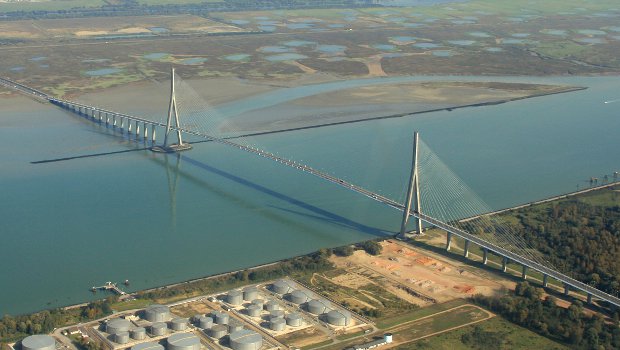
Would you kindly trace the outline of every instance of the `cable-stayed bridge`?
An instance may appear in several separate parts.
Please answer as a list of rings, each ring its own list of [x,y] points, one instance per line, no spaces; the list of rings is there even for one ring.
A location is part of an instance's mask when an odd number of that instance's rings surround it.
[[[244,143],[241,138],[218,136],[209,125],[201,127],[197,116],[186,113],[178,105],[173,72],[169,110],[167,120],[158,122],[145,118],[126,114],[53,97],[24,85],[5,79],[0,79],[0,84],[42,100],[46,100],[59,107],[117,131],[133,140],[151,145],[155,152],[179,152],[192,148],[181,139],[183,135],[193,136],[228,146],[262,157],[315,176],[403,212],[399,237],[413,236],[408,230],[409,218],[413,218],[415,228],[413,235],[421,234],[424,227],[434,227],[447,232],[446,249],[450,251],[453,235],[464,240],[463,255],[468,258],[471,243],[479,246],[483,253],[483,265],[488,263],[488,254],[492,253],[502,258],[502,271],[506,271],[509,260],[522,266],[522,278],[526,279],[529,268],[543,275],[542,287],[548,287],[548,277],[552,278],[562,283],[567,296],[571,290],[580,291],[586,294],[588,303],[592,302],[593,298],[606,302],[615,307],[620,307],[620,298],[579,281],[560,271],[551,264],[537,251],[525,242],[508,226],[503,224],[494,217],[479,214],[487,212],[483,203],[419,138],[417,131],[414,135],[412,164],[406,194],[401,202],[310,166]],[[164,142],[157,145],[156,132],[164,129]],[[192,119],[191,123],[182,125],[180,115]],[[176,144],[172,141],[176,135]]]

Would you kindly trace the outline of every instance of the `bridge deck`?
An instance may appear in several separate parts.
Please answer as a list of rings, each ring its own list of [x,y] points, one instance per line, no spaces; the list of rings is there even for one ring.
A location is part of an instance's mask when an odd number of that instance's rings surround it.
[[[620,299],[540,264],[503,248],[427,215],[410,210],[410,215],[420,219],[425,222],[476,244],[497,254],[549,276],[578,290],[583,291],[599,299],[620,307]],[[186,134],[192,135],[239,149],[305,172],[355,192],[404,212],[405,206],[391,199],[308,166],[276,155],[266,151],[251,147],[196,131],[180,128],[172,128],[174,131],[178,130]],[[0,77],[0,84],[24,92],[32,94],[45,99],[52,103],[67,106],[76,106],[108,113],[157,126],[165,127],[165,124],[138,117],[132,116],[74,102],[51,97],[39,91]]]

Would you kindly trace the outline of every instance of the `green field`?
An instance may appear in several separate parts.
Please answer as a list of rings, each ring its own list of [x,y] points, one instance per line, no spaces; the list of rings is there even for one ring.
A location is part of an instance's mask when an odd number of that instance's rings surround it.
[[[47,0],[49,1],[31,2],[22,2],[0,3],[0,12],[25,11],[52,10],[68,10],[77,7],[99,7],[106,4],[103,0]]]
[[[485,332],[489,332],[489,338],[495,337],[501,340],[501,346],[490,345],[486,346],[482,345],[477,348],[483,350],[501,350],[505,349],[518,350],[528,350],[532,349],[547,350],[557,350],[568,349],[566,346],[562,345],[521,327],[515,325],[499,317],[494,317],[492,319],[435,336],[431,338],[421,340],[400,346],[394,349],[403,350],[467,350],[472,349],[471,345],[463,343],[462,338],[464,334],[470,334],[474,332],[475,327],[479,327]]]

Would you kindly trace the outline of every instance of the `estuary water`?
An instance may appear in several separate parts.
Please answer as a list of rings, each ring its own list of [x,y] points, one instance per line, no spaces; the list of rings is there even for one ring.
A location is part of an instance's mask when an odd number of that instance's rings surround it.
[[[20,98],[0,100],[0,240],[0,314],[15,314],[81,302],[102,296],[89,293],[89,288],[107,281],[131,280],[130,290],[138,290],[257,265],[329,247],[392,234],[399,228],[400,213],[373,201],[303,173],[229,147],[208,142],[194,144],[194,149],[181,155],[163,155],[144,150],[127,151],[143,147],[97,125],[53,107]],[[383,83],[429,80],[478,80],[553,83],[589,87],[585,90],[519,101],[500,105],[464,109],[259,136],[248,141],[268,150],[305,163],[391,197],[402,198],[410,164],[412,135],[415,129],[440,158],[495,210],[590,186],[587,180],[620,170],[619,139],[620,103],[603,103],[620,98],[620,80],[616,77],[563,77],[541,78],[509,77],[408,77],[391,79],[359,80],[314,85],[266,93],[221,107],[221,113],[233,120],[242,113],[309,95],[351,87]],[[94,154],[112,154],[35,165],[32,161]],[[27,107],[14,108],[16,102]]]

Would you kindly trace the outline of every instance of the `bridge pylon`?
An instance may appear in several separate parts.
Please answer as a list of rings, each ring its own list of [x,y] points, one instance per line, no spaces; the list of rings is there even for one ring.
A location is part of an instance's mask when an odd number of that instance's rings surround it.
[[[175,88],[175,72],[174,68],[171,68],[171,90],[169,107],[163,144],[160,146],[152,146],[151,151],[169,153],[183,151],[191,149],[193,147],[188,143],[183,143],[180,129],[179,114],[176,101]],[[176,133],[178,143],[171,143],[171,134]]]
[[[419,179],[418,164],[419,134],[416,130],[414,134],[412,165],[407,195],[403,213],[403,215],[399,237],[405,238],[407,233],[406,227],[408,223],[411,209],[413,203],[413,208],[415,212],[421,213]],[[416,228],[414,232],[418,235],[422,233],[423,228],[422,221],[419,217],[415,217]]]

